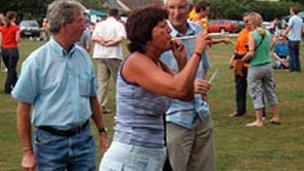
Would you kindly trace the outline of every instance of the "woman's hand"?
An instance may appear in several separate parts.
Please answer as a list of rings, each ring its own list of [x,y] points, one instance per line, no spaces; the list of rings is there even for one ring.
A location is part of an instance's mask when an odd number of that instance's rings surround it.
[[[181,40],[175,40],[173,41],[172,42],[172,51],[177,62],[179,67],[179,71],[180,70],[184,67],[187,62],[187,56],[185,46],[183,44]]]
[[[209,45],[211,42],[211,37],[206,33],[200,33],[196,39],[196,43],[194,47],[193,52],[197,52],[201,54],[205,49],[207,45]]]

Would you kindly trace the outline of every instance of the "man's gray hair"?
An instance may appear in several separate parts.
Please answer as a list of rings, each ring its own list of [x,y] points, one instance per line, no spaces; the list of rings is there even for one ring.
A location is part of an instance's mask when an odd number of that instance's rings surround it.
[[[47,14],[47,18],[49,22],[49,28],[50,32],[55,33],[59,32],[61,25],[62,22],[70,23],[73,22],[75,13],[81,11],[79,12],[83,12],[85,11],[85,7],[81,4],[78,2],[74,0],[56,0],[48,6]]]

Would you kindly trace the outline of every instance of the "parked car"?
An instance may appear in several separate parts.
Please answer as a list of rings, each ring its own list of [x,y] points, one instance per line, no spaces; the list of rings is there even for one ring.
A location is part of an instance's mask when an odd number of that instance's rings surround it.
[[[235,23],[239,25],[239,30],[236,32],[238,32],[245,28],[245,23],[241,20],[233,20],[233,22],[237,22]]]
[[[38,22],[35,20],[24,20],[20,22],[19,27],[20,25],[20,30],[21,36],[26,37],[40,37],[41,28],[39,26]]]
[[[240,31],[240,27],[238,23],[232,20],[226,19],[215,19],[213,20],[209,20],[208,25],[208,32],[218,32],[223,33],[227,32],[232,33],[238,33],[236,32]]]

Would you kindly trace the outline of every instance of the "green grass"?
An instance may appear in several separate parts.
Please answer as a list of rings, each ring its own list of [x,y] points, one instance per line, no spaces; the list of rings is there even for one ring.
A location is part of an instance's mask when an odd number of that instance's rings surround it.
[[[241,171],[246,170],[254,171],[257,170],[273,171],[282,170],[291,171],[304,170],[304,123],[304,80],[304,73],[290,73],[286,70],[274,70],[277,89],[277,93],[280,103],[280,113],[283,123],[279,126],[269,124],[269,114],[267,117],[267,124],[262,128],[249,128],[245,127],[246,123],[254,119],[251,100],[248,95],[247,101],[248,107],[247,115],[239,118],[229,118],[228,115],[234,111],[235,105],[234,78],[231,71],[228,66],[228,61],[233,52],[233,47],[228,45],[217,45],[212,47],[209,53],[212,66],[208,74],[211,75],[215,69],[219,69],[219,73],[213,83],[211,92],[209,94],[209,101],[215,126],[215,134],[216,154],[217,170]],[[6,73],[0,72],[0,129],[0,171],[13,170],[21,170],[20,165],[22,154],[22,149],[20,140],[17,134],[16,123],[16,103],[10,96],[3,93],[3,87]],[[20,47],[20,53],[21,59],[19,63],[19,69],[21,63],[26,57],[30,53],[43,43],[41,42],[31,42],[27,40],[22,40]],[[113,112],[115,108],[114,87],[113,81],[110,86],[110,94],[109,105]],[[110,130],[110,138],[113,132],[113,120],[114,114],[109,115],[105,115],[105,120]],[[304,47],[302,43],[301,60],[304,67]],[[97,163],[98,165],[102,155],[98,149]],[[94,129],[95,138],[97,136],[96,129]]]

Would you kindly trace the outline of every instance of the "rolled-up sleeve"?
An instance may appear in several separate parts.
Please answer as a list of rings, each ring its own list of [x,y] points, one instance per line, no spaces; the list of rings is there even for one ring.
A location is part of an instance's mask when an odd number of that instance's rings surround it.
[[[39,69],[38,67],[33,60],[26,60],[22,65],[21,69],[21,73],[15,86],[13,89],[12,93],[12,97],[19,101],[26,102],[32,104],[34,103],[36,97],[37,97],[39,90]]]
[[[89,65],[88,70],[89,68],[90,78],[90,97],[95,97],[97,96],[97,92],[99,87],[96,76],[94,68],[92,61],[88,61]],[[84,58],[87,59],[89,59],[89,57]]]
[[[126,32],[125,28],[123,24],[119,23],[119,25],[118,29],[119,27],[118,31],[118,35],[121,37],[126,38]]]
[[[98,85],[97,80],[95,76],[95,74],[93,74],[91,78],[91,91],[90,96],[92,97],[96,97],[97,95]]]

